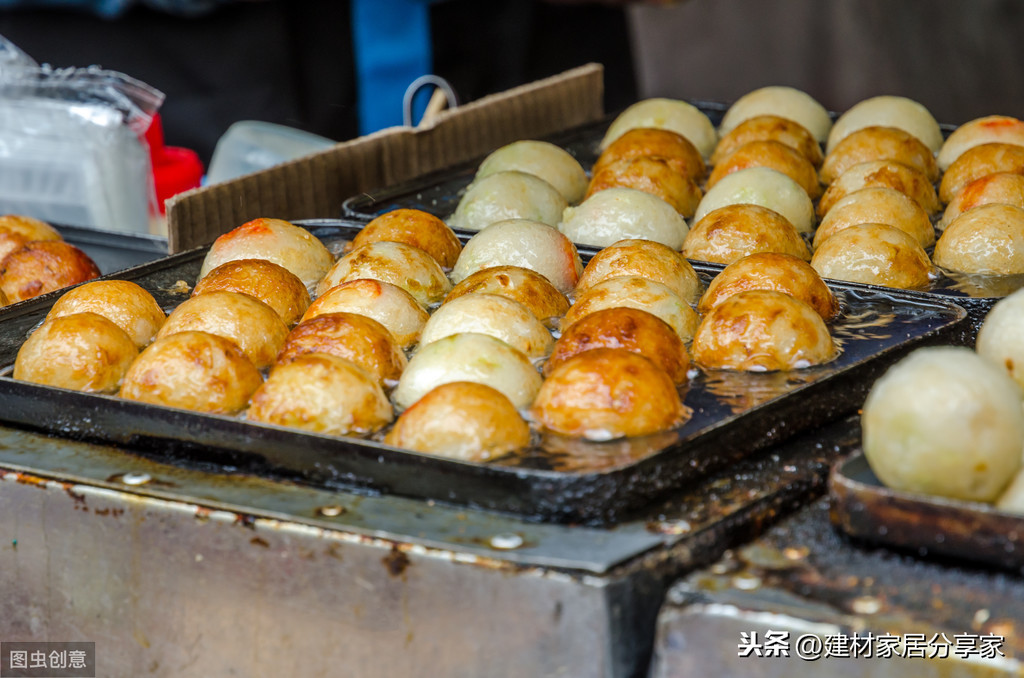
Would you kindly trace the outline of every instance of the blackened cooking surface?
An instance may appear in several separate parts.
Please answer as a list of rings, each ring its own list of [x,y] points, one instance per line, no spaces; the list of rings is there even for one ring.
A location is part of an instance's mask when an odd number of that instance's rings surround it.
[[[698,375],[684,396],[694,415],[682,428],[655,436],[597,443],[546,435],[535,449],[486,464],[453,461],[393,448],[371,439],[334,437],[250,422],[242,418],[204,414],[32,384],[0,376],[4,397],[1,420],[65,437],[119,445],[161,460],[287,478],[323,486],[385,492],[507,512],[535,519],[562,522],[611,522],[673,489],[803,430],[815,427],[858,408],[874,380],[893,362],[920,344],[944,342],[962,326],[966,313],[956,305],[918,295],[878,291],[867,286],[836,285],[844,310],[841,318],[831,329],[843,351],[828,365],[786,373],[710,373]],[[117,278],[133,280],[152,292],[166,310],[187,299],[206,253],[204,249],[184,253],[116,274]],[[61,294],[57,292],[0,310],[0,367],[12,365],[21,344]],[[300,222],[335,250],[357,233],[362,224],[325,220]],[[722,267],[697,266],[705,282]]]

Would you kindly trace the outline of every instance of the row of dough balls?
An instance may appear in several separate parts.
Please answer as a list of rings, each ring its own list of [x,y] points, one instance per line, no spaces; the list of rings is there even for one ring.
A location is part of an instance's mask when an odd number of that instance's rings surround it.
[[[59,232],[46,222],[28,216],[9,214],[0,216],[0,307],[26,300],[46,293],[99,277],[100,271],[97,265],[85,252],[65,241]]]

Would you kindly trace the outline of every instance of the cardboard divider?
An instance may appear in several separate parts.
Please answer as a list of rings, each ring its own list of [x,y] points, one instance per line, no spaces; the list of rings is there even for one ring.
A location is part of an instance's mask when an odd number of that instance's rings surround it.
[[[338,217],[344,200],[359,193],[380,188],[475,158],[514,140],[541,137],[603,117],[603,67],[599,64],[587,64],[551,77],[495,94],[439,114],[430,124],[417,128],[391,128],[338,144],[326,150],[235,179],[179,194],[167,202],[168,251],[174,253],[210,244],[218,236],[256,217],[271,217],[291,220]]]

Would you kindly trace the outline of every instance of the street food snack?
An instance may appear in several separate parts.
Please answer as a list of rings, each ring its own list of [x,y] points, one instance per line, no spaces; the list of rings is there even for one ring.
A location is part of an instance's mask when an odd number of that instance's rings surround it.
[[[711,188],[726,175],[739,170],[754,167],[768,167],[779,171],[796,181],[812,200],[817,198],[823,193],[815,166],[800,152],[781,142],[772,140],[755,140],[741,146],[715,164],[707,183],[707,189]]]
[[[948,204],[941,219],[936,225],[938,229],[943,230],[959,216],[970,209],[987,204],[1007,204],[1024,208],[1024,174],[998,172],[977,179],[960,190]]]
[[[48,319],[77,313],[90,312],[106,317],[127,333],[137,347],[141,349],[149,343],[166,320],[166,314],[150,293],[135,282],[124,280],[96,280],[78,286],[63,294],[51,308],[46,317]]]
[[[968,149],[953,162],[943,175],[939,187],[939,197],[942,202],[947,204],[952,201],[961,190],[978,179],[994,173],[1005,172],[1024,174],[1024,146],[1002,143],[985,143]]]
[[[684,342],[691,339],[699,321],[699,317],[692,307],[669,287],[659,282],[636,276],[610,278],[595,284],[580,294],[562,319],[561,330],[565,331],[574,323],[590,314],[603,309],[622,307],[636,308],[653,314],[671,326]]]
[[[563,211],[569,203],[553,186],[535,175],[513,170],[508,170],[489,175],[473,181],[460,199],[453,214],[447,220],[450,227],[471,231],[479,231],[494,223],[511,219],[526,219],[543,223],[553,227],[557,225]]]
[[[555,288],[547,278],[533,270],[517,266],[496,266],[480,270],[466,277],[449,292],[444,304],[469,293],[480,293],[497,294],[515,300],[527,308],[542,322],[562,316],[569,307],[569,302],[565,295]]]
[[[519,302],[501,295],[482,293],[470,293],[446,302],[433,313],[423,329],[420,339],[420,347],[447,336],[460,333],[473,332],[490,335],[503,341],[532,359],[543,357],[550,353],[554,340],[549,330],[528,308]]]
[[[1023,390],[1024,388],[1024,289],[1015,292],[997,302],[986,315],[977,335],[976,344],[977,353],[995,365],[1004,368]]]
[[[349,245],[348,250],[352,250],[372,242],[383,241],[401,242],[421,249],[428,253],[445,269],[449,269],[453,266],[461,250],[461,244],[458,238],[448,225],[438,217],[423,210],[400,208],[385,213],[373,219],[362,228]]]
[[[0,215],[0,262],[10,252],[23,246],[28,242],[43,240],[63,240],[61,234],[49,224],[41,220],[28,216],[13,214]]]
[[[324,313],[349,312],[370,317],[387,328],[401,347],[407,348],[416,342],[429,316],[422,306],[405,290],[393,284],[373,279],[357,279],[332,287],[312,302],[300,322],[305,322]]]
[[[199,278],[203,278],[213,269],[229,261],[240,259],[267,259],[287,269],[297,276],[307,287],[312,288],[326,273],[334,262],[334,257],[324,244],[307,230],[282,219],[258,218],[241,225],[217,238],[208,251],[202,265]]]
[[[281,364],[310,353],[327,353],[355,363],[364,369],[380,383],[396,382],[405,368],[408,361],[402,348],[391,334],[383,325],[369,317],[353,313],[337,312],[319,315],[297,325],[288,335],[276,359],[276,364]]]
[[[932,154],[938,153],[943,143],[943,138],[940,126],[927,108],[918,102],[902,96],[881,95],[860,101],[846,111],[837,119],[830,132],[825,153],[830,153],[848,136],[864,128],[878,126],[897,128],[913,136],[922,142]]]
[[[707,191],[694,216],[694,222],[699,221],[710,212],[724,206],[736,204],[754,204],[771,209],[785,217],[800,233],[811,234],[814,229],[814,211],[813,202],[802,187],[787,175],[767,167],[755,167],[737,171],[725,176],[712,188]]]
[[[549,142],[536,140],[519,140],[501,147],[489,154],[480,164],[475,176],[475,180],[503,171],[515,170],[534,175],[542,179],[555,188],[569,204],[576,204],[582,200],[588,181],[586,173],[579,161],[563,148]]]
[[[706,173],[706,165],[700,153],[691,141],[674,131],[660,128],[634,128],[624,133],[604,149],[592,167],[592,174],[597,175],[608,165],[641,157],[654,157],[665,161],[672,169],[689,178],[699,185],[704,181]]]
[[[927,253],[913,237],[894,227],[883,224],[866,223],[848,227],[827,238],[815,251],[810,265],[824,278],[906,289],[922,289],[929,286],[933,269]]]
[[[836,203],[821,221],[814,235],[813,245],[816,249],[829,237],[847,227],[864,223],[880,223],[892,226],[901,230],[912,236],[923,248],[931,247],[935,241],[935,230],[927,213],[912,199],[900,192],[889,188],[868,188],[847,195]]]
[[[566,208],[558,229],[574,243],[603,247],[624,239],[643,239],[656,241],[678,250],[681,246],[688,231],[687,223],[674,207],[657,196],[634,188],[617,187],[606,189],[593,194],[578,206]]]
[[[836,144],[834,148],[827,153],[820,171],[821,183],[830,184],[846,171],[855,165],[865,162],[881,160],[892,160],[921,171],[932,183],[939,178],[938,166],[932,151],[916,137],[905,131],[895,127],[871,126],[854,131]]]
[[[311,303],[310,294],[305,284],[293,273],[280,265],[265,259],[240,259],[227,262],[211,270],[206,276],[199,280],[193,289],[192,297],[213,291],[228,291],[246,294],[261,301],[274,309],[289,328],[296,324]]]
[[[818,202],[817,213],[819,217],[823,217],[835,203],[851,193],[867,188],[881,187],[895,189],[911,197],[930,215],[936,213],[941,207],[935,187],[922,172],[892,160],[876,160],[853,165],[830,184]]]
[[[746,93],[733,103],[726,112],[719,127],[720,135],[726,135],[744,121],[762,115],[774,115],[792,120],[806,128],[820,142],[825,142],[833,124],[828,111],[818,102],[806,92],[787,86],[766,86]]]
[[[999,115],[991,115],[970,120],[956,128],[945,140],[938,154],[938,162],[941,170],[945,171],[966,151],[975,146],[987,143],[1005,143],[1024,146],[1024,122],[1014,117]]]
[[[621,240],[601,249],[588,262],[576,287],[577,296],[597,283],[611,278],[637,276],[665,284],[688,303],[694,303],[699,298],[701,283],[691,263],[677,250],[655,241],[638,239]]]
[[[703,194],[699,186],[690,178],[673,169],[666,159],[648,156],[643,156],[607,164],[599,171],[595,171],[587,189],[584,200],[588,199],[596,193],[607,189],[619,187],[636,189],[660,198],[669,204],[685,219],[693,215]]]
[[[948,225],[936,243],[933,257],[936,265],[948,270],[971,274],[1012,275],[1024,273],[1024,209],[1010,205],[992,204],[978,207],[964,213]]]
[[[682,251],[685,258],[727,264],[756,252],[781,252],[807,260],[812,256],[807,244],[791,223],[776,211],[759,205],[742,203],[723,206],[708,213],[695,223],[683,244]]]
[[[422,249],[401,242],[377,241],[359,247],[341,257],[331,268],[317,286],[317,295],[323,295],[331,288],[346,282],[359,279],[374,279],[393,284],[405,290],[425,307],[440,301],[451,290],[451,283],[441,266],[435,259]]]
[[[28,242],[6,255],[0,263],[0,287],[11,304],[99,277],[100,270],[93,260],[82,250],[62,240],[41,240]]]
[[[609,127],[599,146],[602,151],[627,131],[637,128],[661,128],[676,132],[692,143],[704,158],[709,158],[717,142],[717,133],[708,116],[695,106],[685,101],[665,98],[648,98],[632,104],[616,117]]]
[[[743,121],[729,132],[721,137],[711,158],[711,164],[716,165],[738,148],[752,141],[772,140],[782,143],[798,151],[815,167],[820,167],[824,157],[820,144],[806,127],[793,120],[776,115],[766,114],[756,116]]]

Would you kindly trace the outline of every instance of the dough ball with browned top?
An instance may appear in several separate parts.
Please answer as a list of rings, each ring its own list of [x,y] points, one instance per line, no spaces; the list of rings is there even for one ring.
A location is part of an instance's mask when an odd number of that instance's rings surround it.
[[[541,178],[557,190],[569,204],[575,204],[582,200],[588,181],[586,173],[576,158],[563,148],[549,142],[536,140],[520,140],[501,147],[489,154],[481,163],[475,176],[475,181],[502,171],[512,170],[524,172]]]
[[[743,121],[728,133],[721,137],[711,158],[711,164],[716,165],[741,146],[751,142],[768,140],[780,142],[799,152],[815,167],[819,167],[824,159],[821,146],[807,128],[795,121],[775,115],[766,114],[753,117]]]
[[[404,243],[383,241],[369,243],[353,250],[338,260],[317,286],[317,295],[322,295],[336,285],[358,279],[376,279],[396,285],[407,291],[423,306],[428,306],[441,300],[451,290],[451,283],[438,262],[426,252],[418,248]]]
[[[816,249],[828,238],[847,227],[864,223],[880,223],[892,226],[905,232],[912,237],[925,249],[935,243],[935,230],[927,213],[913,200],[901,192],[888,188],[868,188],[850,194],[838,201],[822,220],[814,236],[813,245]]]
[[[112,321],[128,334],[137,347],[142,348],[152,340],[166,319],[166,315],[151,293],[136,283],[125,280],[96,280],[76,287],[63,294],[52,307],[47,315],[47,319],[76,313],[91,312],[101,315]]]
[[[811,254],[806,242],[791,223],[783,216],[774,210],[754,204],[731,204],[709,212],[693,226],[683,245],[682,254],[689,259],[729,264],[745,256],[759,252],[779,252],[809,260]]]
[[[650,279],[634,276],[610,278],[595,284],[579,295],[562,320],[561,328],[564,332],[574,323],[590,314],[603,309],[623,307],[635,308],[649,312],[663,320],[686,342],[691,339],[699,321],[696,311],[681,297],[666,285]]]
[[[269,218],[256,218],[218,237],[211,246],[203,262],[199,277],[203,278],[212,270],[229,261],[240,259],[267,259],[291,271],[310,289],[327,273],[334,262],[334,257],[324,244],[310,232],[285,220]]]
[[[888,225],[867,223],[856,225],[842,230],[823,242],[813,255],[811,265],[822,277],[846,281],[906,289],[923,289],[930,285],[933,268],[926,252],[914,238],[903,231]]]
[[[550,332],[540,320],[523,305],[512,299],[499,295],[483,293],[471,293],[446,302],[434,312],[423,329],[420,340],[421,347],[444,337],[460,333],[472,332],[490,335],[503,341],[532,359],[543,357],[550,353],[554,340]]]
[[[892,160],[876,160],[856,164],[852,166],[830,184],[818,202],[817,213],[819,217],[824,217],[834,204],[849,194],[867,188],[881,187],[895,189],[911,197],[930,215],[935,213],[941,208],[936,190],[932,182],[921,171]]]
[[[814,229],[814,211],[813,202],[802,187],[787,175],[767,167],[751,167],[728,174],[706,192],[694,217],[694,222],[698,222],[711,212],[722,207],[739,204],[755,204],[775,211],[784,217],[801,233],[811,234]]]
[[[15,303],[72,285],[100,277],[100,270],[93,260],[82,250],[62,240],[29,241],[9,254],[0,262],[0,286],[10,303]]]
[[[402,348],[385,326],[369,317],[353,313],[337,312],[319,315],[296,326],[288,335],[276,361],[279,364],[291,361],[302,355],[313,353],[327,353],[350,361],[366,369],[379,383],[396,382],[408,363]]]
[[[875,126],[885,126],[899,129],[913,136],[924,144],[932,154],[938,153],[943,142],[943,136],[939,125],[928,109],[922,104],[906,97],[887,95],[881,95],[860,101],[842,114],[835,122],[829,134],[826,150],[830,152],[847,137],[864,128]]]
[[[374,279],[357,279],[332,287],[312,302],[300,322],[305,322],[325,313],[346,312],[355,313],[372,318],[387,328],[401,347],[407,348],[417,341],[429,315],[410,293],[395,285]]]
[[[1024,209],[1010,205],[992,204],[977,207],[961,215],[948,226],[937,241],[934,251],[934,264],[948,270],[971,274],[1012,275],[1024,273]]]
[[[830,184],[853,166],[864,162],[880,160],[892,160],[914,168],[921,172],[933,183],[939,176],[938,166],[933,152],[915,136],[899,128],[882,126],[871,126],[854,131],[840,141],[828,152],[821,167],[820,176],[822,183]]]
[[[508,170],[494,173],[474,180],[460,199],[453,214],[446,221],[453,228],[471,231],[480,231],[493,223],[514,219],[524,219],[539,222],[553,227],[557,225],[563,211],[569,203],[555,187],[536,175],[514,170]]]
[[[943,203],[950,203],[961,190],[976,180],[988,175],[1000,172],[1009,172],[1024,175],[1024,146],[1002,143],[985,143],[968,149],[953,162],[944,174],[939,185],[939,197]]]
[[[385,213],[373,219],[362,228],[352,241],[349,249],[355,249],[372,242],[385,241],[401,242],[418,248],[430,254],[443,268],[448,269],[454,266],[462,247],[461,243],[450,227],[440,218],[422,210],[415,209],[400,208]]]
[[[672,169],[700,185],[706,176],[706,165],[699,151],[687,138],[671,130],[655,128],[634,128],[624,133],[603,150],[592,168],[592,176],[600,173],[605,167],[618,162],[644,157],[652,157],[661,159]]]
[[[297,276],[285,268],[268,260],[262,259],[241,259],[225,263],[213,269],[197,283],[192,292],[192,297],[213,291],[227,291],[246,294],[261,301],[274,309],[289,328],[297,323],[311,302],[309,291]]]
[[[755,140],[741,146],[715,164],[707,183],[709,190],[725,176],[737,171],[753,167],[767,167],[782,172],[798,183],[813,201],[821,195],[822,190],[815,167],[803,154],[787,145],[773,140]]]
[[[46,222],[32,217],[13,214],[0,215],[0,262],[9,253],[31,241],[52,240],[63,240],[59,232]]]
[[[810,131],[818,142],[824,142],[828,136],[833,124],[827,109],[805,92],[788,86],[766,86],[748,92],[735,101],[726,112],[719,127],[720,134],[726,135],[745,121],[761,115],[774,115],[795,121]]]
[[[992,115],[970,120],[956,128],[945,140],[938,154],[939,169],[945,171],[965,152],[975,146],[987,143],[1003,143],[1024,146],[1024,122],[1014,117],[999,115]]]
[[[531,311],[542,322],[561,317],[569,307],[569,300],[547,278],[533,270],[517,266],[496,266],[480,270],[468,276],[455,286],[445,299],[446,304],[466,294],[477,293],[497,294],[519,302]]]
[[[576,288],[577,296],[598,283],[611,278],[636,276],[656,281],[666,285],[688,303],[695,303],[700,293],[700,282],[692,264],[678,251],[655,241],[636,239],[625,239],[603,248],[589,260]]]
[[[644,156],[605,165],[599,172],[595,172],[588,186],[584,199],[588,199],[596,193],[605,190],[619,187],[636,189],[660,198],[669,204],[684,218],[693,216],[703,194],[698,185],[691,179],[671,168],[667,161],[661,158]]]
[[[1024,208],[1024,174],[998,172],[977,179],[960,190],[947,206],[941,219],[936,226],[942,231],[960,215],[975,207],[988,204],[1006,204]]]
[[[707,115],[695,106],[685,101],[666,98],[649,98],[637,102],[628,107],[617,116],[610,125],[599,146],[603,150],[629,130],[637,128],[659,128],[674,131],[690,141],[700,152],[703,158],[709,158],[717,142],[717,132]]]

